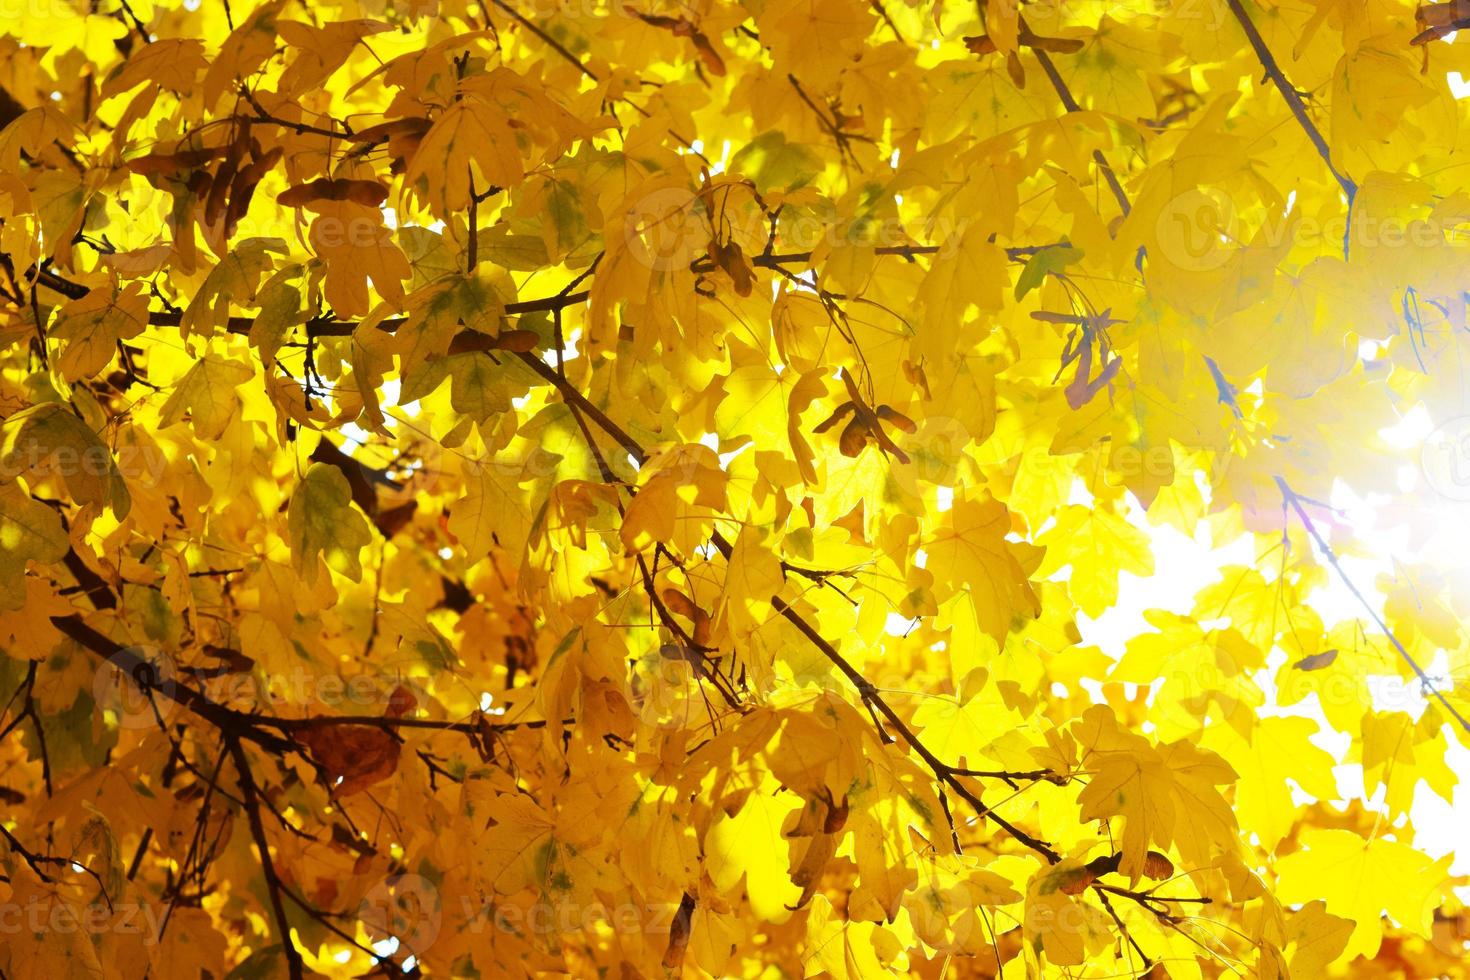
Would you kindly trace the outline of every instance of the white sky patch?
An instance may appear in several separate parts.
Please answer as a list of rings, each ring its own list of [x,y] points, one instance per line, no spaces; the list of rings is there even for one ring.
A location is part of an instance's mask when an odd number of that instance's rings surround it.
[[[561,359],[563,363],[573,360],[579,356],[578,343],[581,337],[581,332],[580,328],[563,336],[563,345]],[[549,348],[542,351],[541,357],[544,363],[553,368],[557,367],[557,355],[554,349]]]
[[[910,618],[896,612],[888,612],[884,628],[889,635],[900,637],[907,635],[910,631],[917,627],[920,621],[918,617]]]
[[[1188,614],[1194,607],[1196,593],[1217,581],[1220,567],[1228,565],[1250,565],[1254,563],[1254,545],[1248,537],[1241,537],[1213,551],[1208,526],[1201,524],[1192,539],[1169,525],[1155,527],[1142,520],[1136,508],[1129,508],[1128,521],[1149,535],[1155,560],[1155,575],[1143,579],[1125,572],[1119,575],[1119,600],[1095,620],[1078,611],[1076,617],[1084,641],[1113,657],[1121,657],[1130,637],[1155,631],[1143,614],[1155,608]]]
[[[720,157],[716,160],[713,160],[710,165],[710,171],[712,175],[718,175],[725,172],[730,158],[732,146],[731,141],[725,140],[722,145]]]
[[[1148,534],[1155,560],[1155,575],[1146,578],[1120,573],[1118,601],[1095,620],[1078,611],[1075,617],[1084,642],[1115,658],[1121,657],[1130,638],[1153,630],[1143,613],[1154,608],[1188,615],[1194,610],[1196,592],[1218,581],[1220,568],[1230,565],[1256,567],[1271,581],[1280,568],[1271,561],[1257,564],[1254,541],[1248,535],[1215,545],[1208,524],[1201,524],[1191,539],[1170,525],[1151,526],[1137,505],[1129,507],[1128,521]],[[1363,499],[1338,482],[1328,502],[1341,522],[1351,529],[1356,555],[1337,555],[1346,575],[1381,609],[1381,601],[1373,585],[1379,576],[1402,574],[1393,556],[1411,554],[1407,532],[1376,498]],[[1458,784],[1448,804],[1422,783],[1417,785],[1409,818],[1416,830],[1415,845],[1436,858],[1460,849],[1450,873],[1470,875],[1470,848],[1465,847],[1465,828],[1470,825],[1470,789]],[[1265,667],[1253,676],[1265,695],[1262,716],[1304,716],[1317,722],[1320,731],[1311,740],[1338,760],[1345,760],[1357,734],[1330,729],[1314,693],[1291,707],[1276,704],[1275,674],[1287,657],[1279,648],[1270,651]],[[1309,600],[1328,628],[1344,619],[1360,619],[1371,637],[1393,653],[1364,608],[1335,572],[1328,568],[1326,582]],[[1420,682],[1386,674],[1366,678],[1376,711],[1402,711],[1417,720],[1428,704]],[[1440,546],[1452,552],[1470,538],[1470,504],[1439,501],[1426,505],[1448,512]],[[1365,797],[1361,764],[1343,761],[1333,769],[1341,799],[1360,799],[1371,810],[1384,811],[1382,787],[1372,800]],[[1428,415],[1416,409],[1379,435],[1397,448],[1411,448],[1434,428]],[[1454,773],[1470,785],[1470,752],[1451,734],[1447,761]],[[1420,664],[1431,678],[1448,678],[1449,658],[1442,650],[1431,663]],[[1083,679],[1082,686],[1094,701],[1104,701],[1100,682]],[[1092,501],[1085,489],[1073,492],[1071,503]],[[1326,566],[1326,558],[1317,552],[1313,559]],[[1294,796],[1307,798],[1293,787]],[[1217,624],[1202,620],[1206,628]]]
[[[732,450],[720,452],[720,440],[717,434],[706,432],[699,438],[699,443],[709,448],[717,454],[722,468],[727,469],[732,461],[754,445],[753,441],[747,440]]]
[[[367,444],[372,438],[372,434],[363,429],[354,422],[348,422],[341,424],[338,428],[338,432],[346,438],[359,445]]]
[[[816,273],[809,268],[802,273],[780,278],[780,281],[785,283],[790,287],[802,291],[806,291],[814,293],[818,292],[816,281]]]
[[[1418,403],[1393,426],[1379,430],[1379,435],[1395,449],[1407,449],[1421,445],[1434,429],[1434,423],[1424,405]]]

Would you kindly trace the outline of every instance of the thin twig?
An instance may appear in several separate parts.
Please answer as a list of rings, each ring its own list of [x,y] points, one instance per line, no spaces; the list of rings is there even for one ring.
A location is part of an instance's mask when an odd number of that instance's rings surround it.
[[[226,733],[226,744],[236,769],[245,805],[245,811],[255,845],[258,852],[280,940],[284,950],[290,980],[304,980],[305,972],[302,955],[295,945],[282,898],[282,885],[274,865],[260,812],[260,794],[243,747],[239,739]]]
[[[1039,48],[1033,48],[1033,52],[1067,111],[1071,113],[1081,112],[1080,106],[1076,101],[1047,52]],[[1094,149],[1092,156],[1099,167],[1124,216],[1131,214],[1131,207],[1129,199],[1112,167],[1100,149]]]
[[[1463,730],[1470,733],[1470,723],[1454,708],[1425,671],[1399,640],[1376,609],[1346,573],[1333,549],[1320,533],[1311,518],[1302,505],[1302,498],[1296,494],[1282,477],[1278,475],[1275,479],[1283,495],[1284,500],[1296,513],[1303,526],[1336,572],[1339,578],[1367,612],[1401,657],[1411,668],[1418,677],[1425,690],[1429,692],[1459,724]]]
[[[493,4],[507,13],[514,19],[533,33],[563,58],[577,67],[582,74],[593,81],[600,81],[599,76],[583,64],[580,60],[558,41],[541,28],[503,0],[490,0]]]
[[[1287,79],[1240,0],[1225,0],[1240,24],[1266,73],[1272,80],[1334,178],[1346,194],[1350,209],[1357,190],[1355,182],[1338,171],[1331,158],[1328,146],[1321,133],[1309,117],[1299,92]]]

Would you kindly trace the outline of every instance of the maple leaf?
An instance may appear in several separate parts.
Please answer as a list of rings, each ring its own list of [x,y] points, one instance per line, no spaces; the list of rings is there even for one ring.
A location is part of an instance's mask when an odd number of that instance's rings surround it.
[[[1142,738],[1118,728],[1115,716],[1099,705],[1086,711],[1077,733],[1078,744],[1084,749],[1083,763],[1097,769],[1077,798],[1085,819],[1123,818],[1120,871],[1136,880],[1145,873],[1150,845],[1177,845],[1187,860],[1197,863],[1211,861],[1215,851],[1235,849],[1236,822],[1228,804],[1215,786],[1233,782],[1238,776],[1222,759],[1183,740],[1155,748]]]
[[[58,514],[50,508],[32,499],[13,484],[0,486],[0,501],[5,505],[0,511],[0,608],[11,610],[22,608],[28,596],[24,580],[27,561],[35,561],[42,564],[59,561],[65,556],[70,546]]]
[[[47,401],[14,413],[0,423],[0,458],[6,461],[7,477],[26,475],[35,480],[58,476],[72,497],[83,503],[108,505],[120,519],[126,517],[131,507],[131,494],[111,452],[84,420],[59,402]]]
[[[1085,962],[1088,954],[1106,939],[1108,918],[1104,911],[1075,896],[1087,887],[1091,874],[1075,860],[1064,860],[1056,865],[1039,871],[1028,884],[1026,900],[1026,931],[1030,940],[1044,951],[1049,962],[1059,966],[1069,966]]]
[[[476,560],[490,552],[493,544],[517,559],[524,552],[531,524],[526,498],[520,486],[521,476],[513,465],[501,460],[487,459],[475,465],[466,481],[465,496],[452,505],[448,528],[459,540],[466,553]]]
[[[312,463],[291,496],[289,508],[289,536],[294,564],[307,583],[314,581],[318,573],[318,556],[322,558],[330,568],[356,581],[362,576],[359,550],[370,542],[372,536],[364,516],[351,508],[352,492],[346,478],[338,468],[325,463]]]
[[[310,226],[309,241],[328,269],[323,291],[335,311],[344,316],[359,316],[370,312],[368,282],[389,302],[401,306],[403,299],[401,281],[411,277],[411,266],[394,241],[379,209],[350,200],[336,201],[317,200],[310,204],[318,214]]]
[[[896,938],[881,927],[868,923],[848,923],[834,916],[830,901],[822,896],[815,902],[808,918],[804,976],[827,974],[838,980],[850,980],[881,975],[890,972],[884,962],[893,960],[899,952]]]
[[[218,437],[240,409],[241,401],[234,390],[252,377],[252,370],[248,365],[206,355],[195,363],[175,384],[173,391],[160,409],[160,425],[166,427],[183,421],[186,413],[195,431],[203,438]]]
[[[473,185],[484,191],[516,185],[524,178],[523,165],[510,119],[500,107],[479,97],[469,96],[455,103],[438,116],[417,147],[404,181],[436,214],[447,215],[468,207]]]
[[[727,893],[743,884],[753,914],[763,920],[779,922],[787,919],[800,898],[801,889],[790,877],[782,829],[787,817],[800,807],[800,803],[752,792],[732,813],[727,809],[716,816],[705,842],[707,871],[716,887]]]
[[[639,473],[640,492],[625,513],[621,535],[625,546],[640,551],[657,542],[684,543],[697,532],[698,515],[723,506],[728,477],[720,469],[716,455],[706,447],[685,445],[673,447],[645,466]]]
[[[973,605],[981,627],[999,642],[1024,619],[1040,612],[1034,592],[1019,557],[1024,552],[1006,539],[1010,529],[1010,516],[1004,505],[992,499],[957,501],[942,526],[926,544],[929,561],[927,566],[934,574],[937,582],[962,595]]]
[[[50,334],[66,341],[58,366],[69,382],[96,375],[112,360],[121,341],[132,339],[147,325],[147,298],[143,295],[141,284],[133,281],[113,296],[105,289],[95,290],[61,308]]]
[[[1366,840],[1347,830],[1313,829],[1302,833],[1303,849],[1283,858],[1278,867],[1281,900],[1298,904],[1324,898],[1328,912],[1339,913],[1354,925],[1343,955],[1374,955],[1380,947],[1384,930],[1381,917],[1385,912],[1406,930],[1427,937],[1431,924],[1431,910],[1446,882],[1446,862],[1433,860],[1402,843],[1380,838]]]

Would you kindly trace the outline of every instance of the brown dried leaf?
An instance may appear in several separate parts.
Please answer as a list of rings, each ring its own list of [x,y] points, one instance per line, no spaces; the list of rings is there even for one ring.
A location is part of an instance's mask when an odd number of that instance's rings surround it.
[[[1338,649],[1329,649],[1303,658],[1291,664],[1294,669],[1305,671],[1312,671],[1329,667],[1338,657]]]
[[[397,768],[401,751],[401,744],[390,732],[375,726],[349,724],[327,724],[308,728],[296,733],[296,740],[307,748],[311,756],[326,772],[338,795],[343,797],[355,794],[393,775]]]

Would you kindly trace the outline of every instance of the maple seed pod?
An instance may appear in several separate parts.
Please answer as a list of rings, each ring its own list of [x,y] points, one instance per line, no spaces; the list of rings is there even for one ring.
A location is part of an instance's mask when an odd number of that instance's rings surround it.
[[[437,940],[442,922],[442,909],[438,890],[429,880],[416,874],[402,874],[383,877],[367,891],[358,909],[358,916],[375,942],[393,939],[399,943],[394,955],[400,963],[410,957],[421,957]]]
[[[1143,869],[1143,873],[1146,877],[1158,881],[1166,880],[1174,875],[1174,866],[1168,857],[1157,851],[1151,850],[1146,853]]]
[[[1155,224],[1155,247],[1150,254],[1186,272],[1208,272],[1221,268],[1229,261],[1238,242],[1236,209],[1231,197],[1216,188],[1198,187],[1173,197],[1161,209]]]
[[[303,207],[319,201],[339,202],[346,201],[370,207],[377,207],[387,200],[388,189],[379,182],[366,180],[321,178],[302,185],[294,185],[277,196],[278,203],[287,207]]]
[[[823,832],[829,834],[835,834],[842,830],[845,825],[849,811],[849,802],[845,796],[840,803],[830,806],[824,819]]]
[[[686,892],[682,897],[681,902],[670,925],[668,945],[663,960],[663,965],[669,969],[677,969],[682,963],[692,932],[692,915],[697,903],[695,898]]]
[[[133,730],[158,727],[161,719],[165,722],[180,708],[172,696],[176,689],[177,666],[172,656],[154,646],[132,646],[120,650],[99,667],[94,674],[92,687],[94,702],[99,710],[114,715],[119,728]]]

